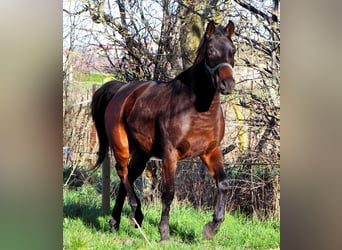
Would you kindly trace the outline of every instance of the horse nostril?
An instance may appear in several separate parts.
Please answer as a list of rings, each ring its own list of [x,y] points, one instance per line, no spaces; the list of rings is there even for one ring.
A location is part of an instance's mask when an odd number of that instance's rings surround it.
[[[235,80],[233,77],[232,79],[228,79],[222,80],[219,82],[219,88],[221,93],[226,94],[230,94],[232,92],[235,85]]]
[[[226,89],[226,85],[223,79],[221,82],[220,80],[220,90],[225,90]]]

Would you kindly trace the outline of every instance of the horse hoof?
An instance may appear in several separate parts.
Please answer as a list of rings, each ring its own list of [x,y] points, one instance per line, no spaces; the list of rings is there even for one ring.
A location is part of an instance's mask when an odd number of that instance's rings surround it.
[[[109,221],[110,231],[113,232],[114,230],[116,231],[120,230],[119,229],[120,222],[115,220],[112,216],[111,219]]]
[[[205,226],[203,230],[203,235],[205,239],[210,240],[211,240],[216,233],[217,233],[219,226],[219,224],[217,223],[212,222],[208,222]]]
[[[142,225],[139,224],[138,223],[134,217],[135,216],[130,215],[132,216],[129,216],[129,218],[131,226],[136,227],[134,228],[138,228],[138,224],[140,227]]]
[[[138,224],[141,228],[142,225],[142,221],[143,223],[144,216],[141,211],[137,211],[135,214],[135,219]]]

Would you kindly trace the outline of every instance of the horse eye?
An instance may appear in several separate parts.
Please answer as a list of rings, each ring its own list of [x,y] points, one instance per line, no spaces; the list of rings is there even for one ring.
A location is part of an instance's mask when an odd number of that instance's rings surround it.
[[[208,53],[208,56],[214,55],[215,52],[213,48],[208,48],[207,55]]]

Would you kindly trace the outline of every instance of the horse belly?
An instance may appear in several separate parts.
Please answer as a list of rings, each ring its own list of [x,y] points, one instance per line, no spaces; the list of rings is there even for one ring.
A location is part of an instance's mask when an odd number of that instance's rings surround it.
[[[155,138],[156,137],[155,132],[155,118],[151,115],[146,115],[146,112],[141,111],[144,109],[139,109],[137,110],[133,109],[127,120],[127,125],[129,133],[129,140],[131,144],[138,147],[145,152],[151,155],[154,155],[153,150],[155,143],[156,143]]]
[[[132,128],[131,126],[130,131],[130,140],[133,144],[134,145],[138,146],[145,152],[149,154],[152,154],[154,141],[154,131],[151,131],[151,126],[146,126],[142,125],[138,128],[140,129],[136,129],[135,127]]]

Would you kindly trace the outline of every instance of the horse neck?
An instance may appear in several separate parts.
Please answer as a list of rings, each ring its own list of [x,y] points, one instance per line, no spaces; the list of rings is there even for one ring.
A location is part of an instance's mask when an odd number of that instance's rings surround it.
[[[220,95],[218,91],[216,91],[213,85],[211,77],[207,73],[204,65],[204,61],[203,61],[196,64],[179,74],[175,79],[177,81],[181,81],[185,85],[190,87],[190,91],[194,94],[194,103],[195,109],[199,112],[205,112],[209,110],[214,111],[218,111],[220,108]]]
[[[204,112],[209,110],[218,110],[220,105],[220,95],[218,91],[214,87],[211,77],[207,74],[204,66],[204,62],[198,64],[193,66],[192,73],[192,78],[191,85],[194,92],[196,96],[195,105],[196,109],[200,112]]]

